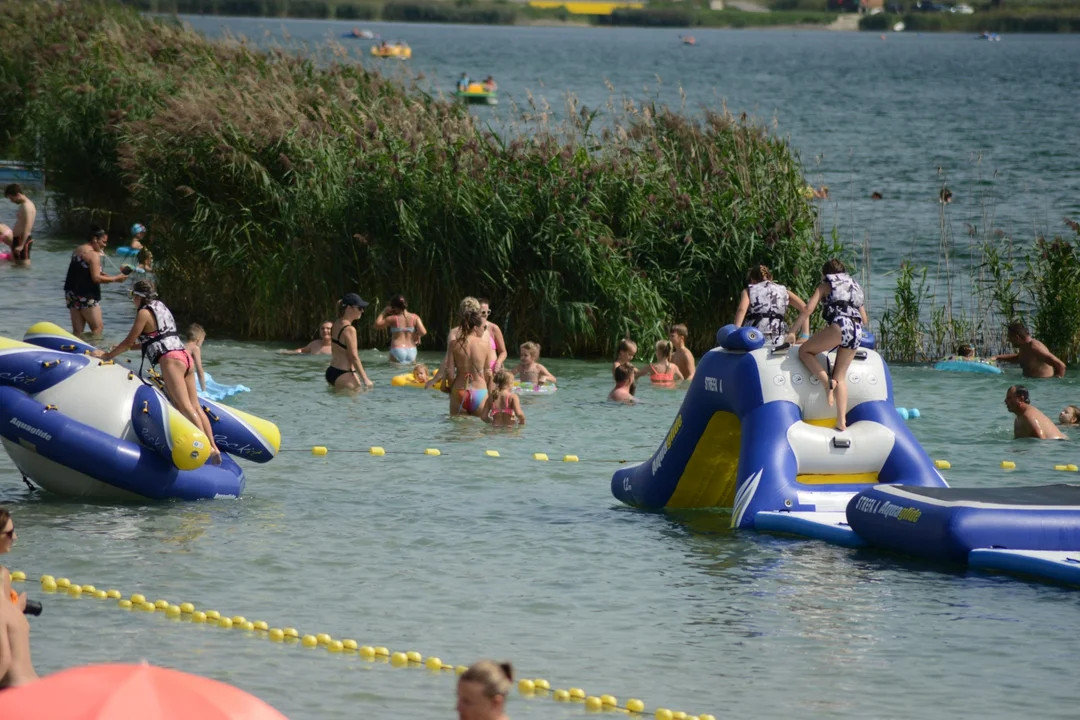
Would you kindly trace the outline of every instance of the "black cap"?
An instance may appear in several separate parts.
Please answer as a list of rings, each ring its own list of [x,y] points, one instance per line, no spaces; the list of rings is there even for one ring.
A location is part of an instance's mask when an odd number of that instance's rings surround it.
[[[344,307],[353,306],[361,308],[368,307],[369,303],[363,300],[359,294],[355,293],[346,293],[341,300],[341,305]]]

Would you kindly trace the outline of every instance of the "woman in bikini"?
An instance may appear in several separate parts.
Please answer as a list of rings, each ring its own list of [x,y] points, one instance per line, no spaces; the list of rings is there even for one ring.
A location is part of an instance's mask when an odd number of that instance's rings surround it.
[[[483,320],[478,310],[471,309],[462,314],[457,336],[450,344],[450,361],[447,370],[448,376],[453,378],[450,396],[450,415],[455,416],[463,414],[479,415],[487,396],[492,377],[491,367],[496,355],[484,333]]]
[[[800,360],[827,390],[827,399],[830,406],[835,405],[837,410],[836,430],[846,431],[847,391],[845,377],[860,342],[863,326],[868,326],[869,322],[864,305],[864,293],[862,287],[848,274],[841,260],[833,259],[824,264],[822,269],[823,279],[815,290],[797,322],[796,328],[805,323],[808,328],[809,318],[820,301],[826,326],[798,348]],[[833,348],[837,349],[831,378],[818,360],[818,353],[829,353]]]
[[[519,425],[525,425],[525,415],[521,407],[520,399],[513,391],[513,375],[503,368],[494,374],[492,389],[480,412],[480,418],[496,427],[508,427],[513,425],[516,420]]]
[[[657,362],[649,364],[649,373],[650,381],[654,384],[673,386],[676,380],[684,379],[681,370],[670,360],[673,353],[673,344],[667,340],[661,340],[656,342],[654,351]]]
[[[134,284],[131,293],[137,312],[135,320],[127,337],[108,352],[97,351],[93,354],[104,361],[111,360],[123,352],[140,344],[144,360],[148,360],[152,366],[159,366],[170,401],[183,415],[205,434],[211,445],[210,463],[217,465],[221,462],[220,452],[216,445],[212,428],[206,416],[200,409],[192,358],[178,332],[176,323],[171,312],[157,297],[153,284],[142,279]]]
[[[331,338],[332,348],[330,365],[325,372],[325,380],[333,389],[359,389],[362,384],[368,387],[374,386],[364,369],[358,356],[357,335],[353,323],[361,317],[364,309],[369,304],[356,293],[346,293],[340,302],[339,316],[331,327]]]
[[[375,328],[382,330],[388,330],[391,336],[391,345],[389,351],[390,362],[399,363],[414,363],[417,355],[417,343],[427,332],[420,317],[414,313],[409,313],[407,309],[407,303],[403,295],[396,295],[390,302],[389,306],[382,311],[376,319],[374,324]]]
[[[480,313],[484,321],[484,329],[486,333],[490,335],[490,343],[492,348],[496,354],[495,362],[492,366],[492,372],[502,368],[508,356],[508,353],[501,327],[488,320],[491,313],[489,300],[481,297],[478,301],[480,305]]]

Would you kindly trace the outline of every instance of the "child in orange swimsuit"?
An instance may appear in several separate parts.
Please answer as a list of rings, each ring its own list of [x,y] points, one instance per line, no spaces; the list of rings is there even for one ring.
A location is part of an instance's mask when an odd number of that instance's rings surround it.
[[[525,425],[525,415],[521,407],[520,398],[513,393],[513,375],[505,369],[501,369],[495,373],[493,380],[493,388],[485,401],[479,416],[485,421],[497,427],[508,427],[513,425],[516,420],[519,425]]]
[[[683,375],[678,366],[671,362],[671,358],[674,351],[672,343],[668,340],[659,340],[655,345],[655,356],[658,362],[649,364],[649,373],[650,381],[654,384],[672,386],[676,380],[684,380]]]

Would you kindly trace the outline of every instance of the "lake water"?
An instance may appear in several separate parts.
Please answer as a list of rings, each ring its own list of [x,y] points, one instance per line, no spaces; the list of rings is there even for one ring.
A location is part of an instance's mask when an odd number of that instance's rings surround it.
[[[502,433],[472,421],[448,421],[445,395],[389,387],[394,370],[377,349],[361,354],[377,388],[354,397],[329,393],[322,378],[325,359],[279,356],[276,345],[211,338],[203,354],[216,380],[252,387],[232,404],[278,422],[288,451],[266,466],[248,466],[247,492],[242,500],[127,506],[78,503],[29,493],[7,455],[0,455],[0,503],[13,508],[20,540],[5,563],[36,576],[45,573],[247,617],[467,664],[480,657],[511,658],[525,676],[694,713],[846,718],[1073,717],[1077,698],[1073,671],[1080,658],[1076,591],[804,541],[731,531],[722,512],[641,513],[615,503],[608,487],[617,460],[646,460],[674,418],[683,392],[642,387],[640,407],[612,407],[601,402],[610,386],[607,362],[544,361],[561,380],[557,395],[526,399],[527,427]],[[700,32],[696,49],[680,47],[674,31],[403,26],[386,30],[412,43],[417,64],[450,83],[460,69],[495,74],[508,93],[575,91],[589,103],[603,101],[603,77],[630,91],[662,75],[666,94],[681,82],[695,104],[717,89],[732,105],[777,119],[828,184],[855,199],[842,201],[845,227],[871,229],[886,259],[906,242],[933,260],[937,164],[947,166],[960,213],[981,191],[999,193],[998,222],[1021,229],[1078,210],[1075,128],[1067,95],[1077,87],[1076,38],[1007,38],[994,45],[950,36],[870,36],[799,32]],[[452,717],[454,678],[269,642],[246,634],[118,610],[113,602],[54,595],[34,624],[34,660],[43,673],[86,662],[147,660],[223,679],[260,696],[293,718]],[[911,427],[932,456],[953,462],[946,479],[960,487],[1061,481],[1052,467],[1079,460],[1074,445],[1015,442],[1001,398],[1018,373],[995,377],[952,375],[908,367],[893,369],[897,404],[923,411]],[[19,338],[33,321],[68,323],[61,287],[73,239],[39,233],[30,271],[0,265],[0,335]],[[106,286],[104,308],[108,341],[121,338],[134,314],[122,286]],[[1080,399],[1077,381],[1030,382],[1034,402],[1050,412]],[[582,706],[513,697],[513,718],[581,718]],[[349,25],[288,21],[290,35],[315,39]],[[282,24],[230,19],[233,30],[253,36]],[[581,463],[535,462],[533,452],[580,455]],[[983,151],[987,183],[978,183],[968,154]],[[887,195],[881,204],[862,200],[872,187]],[[326,459],[310,456],[313,444],[331,448]],[[13,206],[2,204],[0,221],[11,223]],[[386,458],[366,454],[371,445],[386,447]],[[997,467],[1003,458],[1017,462],[1015,473]]]

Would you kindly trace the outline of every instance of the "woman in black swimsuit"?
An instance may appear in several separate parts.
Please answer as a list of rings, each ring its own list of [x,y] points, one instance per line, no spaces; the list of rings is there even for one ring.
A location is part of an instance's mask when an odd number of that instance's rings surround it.
[[[107,232],[96,225],[91,228],[91,238],[72,252],[64,285],[65,302],[69,312],[74,335],[82,335],[88,323],[92,335],[101,336],[103,329],[103,323],[100,305],[101,293],[100,284],[122,282],[128,278],[126,273],[111,276],[103,273],[100,259],[108,240]]]
[[[356,293],[347,293],[340,302],[339,316],[331,328],[332,355],[330,364],[325,373],[326,382],[335,389],[358,389],[361,385],[361,380],[368,388],[373,386],[364,369],[358,356],[357,343],[357,335],[353,323],[363,315],[363,309],[369,304]]]

